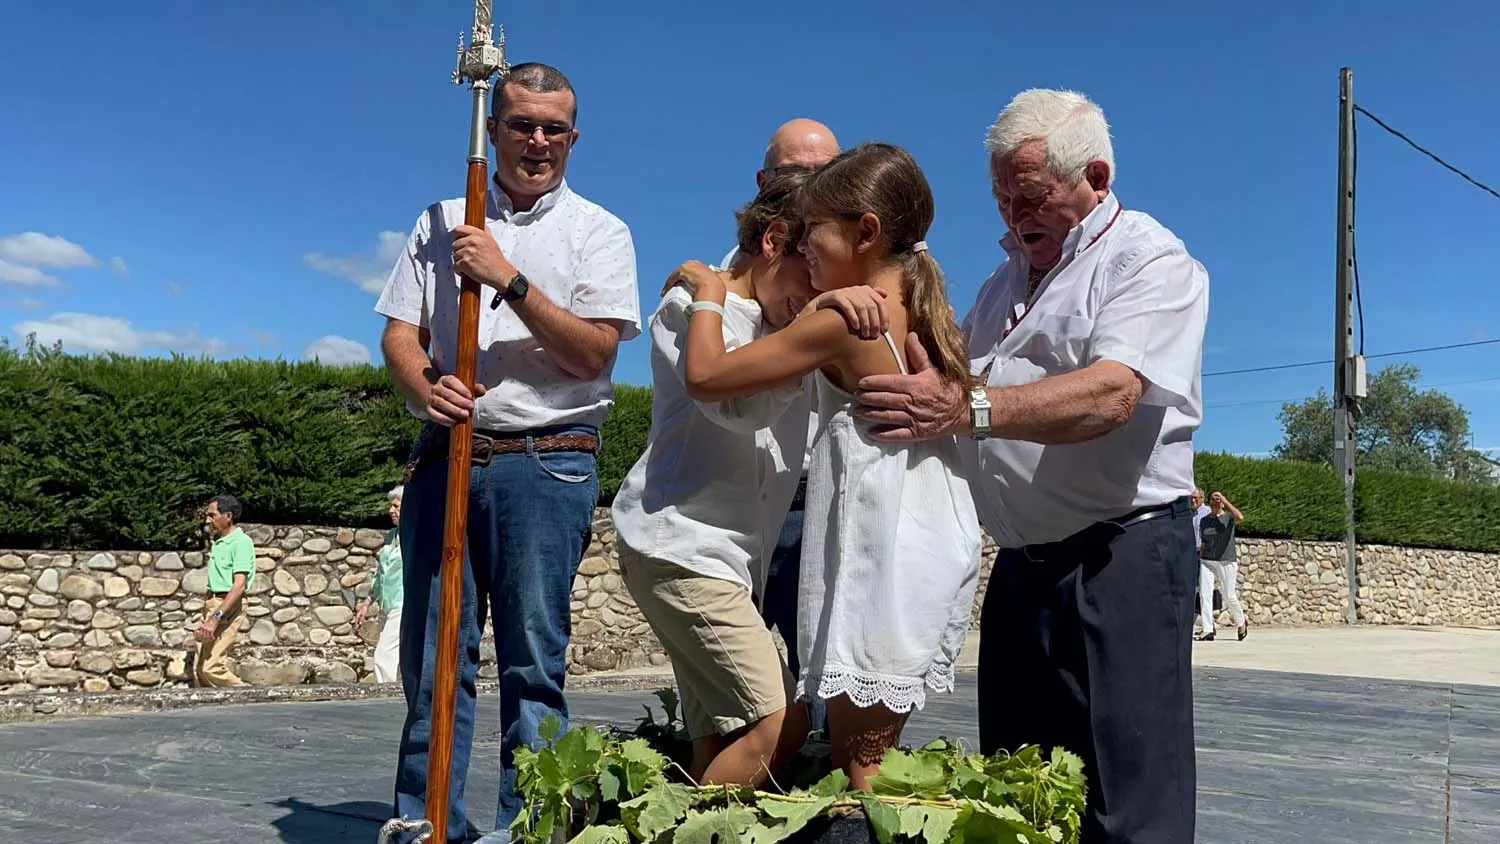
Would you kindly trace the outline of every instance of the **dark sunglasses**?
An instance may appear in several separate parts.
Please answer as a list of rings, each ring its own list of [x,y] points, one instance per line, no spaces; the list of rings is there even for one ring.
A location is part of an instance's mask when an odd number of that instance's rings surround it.
[[[513,119],[501,121],[509,131],[519,138],[532,138],[539,127],[542,130],[544,137],[550,141],[561,140],[571,133],[572,127],[566,124],[550,123],[539,123],[524,119]]]

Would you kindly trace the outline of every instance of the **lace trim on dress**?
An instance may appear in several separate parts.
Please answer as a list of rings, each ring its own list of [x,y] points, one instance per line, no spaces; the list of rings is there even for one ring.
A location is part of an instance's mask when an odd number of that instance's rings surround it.
[[[941,658],[934,661],[923,678],[864,673],[835,668],[827,669],[817,677],[806,675],[797,682],[797,699],[809,698],[807,688],[810,683],[816,686],[818,697],[826,700],[846,694],[858,707],[867,708],[878,704],[896,713],[909,713],[913,708],[920,709],[925,707],[928,690],[938,693],[952,693],[955,683],[955,670],[952,662]]]

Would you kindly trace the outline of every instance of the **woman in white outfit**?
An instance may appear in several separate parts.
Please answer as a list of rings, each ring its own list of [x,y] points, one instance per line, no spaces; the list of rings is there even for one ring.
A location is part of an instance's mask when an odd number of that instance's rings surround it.
[[[1243,515],[1219,490],[1211,494],[1208,511],[1198,522],[1200,541],[1202,572],[1200,579],[1200,611],[1202,618],[1202,632],[1198,638],[1202,641],[1213,641],[1216,634],[1212,599],[1215,577],[1222,587],[1224,601],[1236,626],[1238,639],[1243,640],[1248,636],[1248,621],[1237,593],[1237,553],[1235,543],[1235,529],[1244,519]]]
[[[925,176],[906,151],[886,144],[866,144],[845,153],[815,173],[803,190],[803,245],[813,286],[820,291],[867,286],[887,295],[890,325],[878,340],[852,336],[839,314],[814,312],[773,335],[727,352],[715,307],[725,301],[725,288],[703,264],[685,264],[678,274],[704,308],[695,313],[688,335],[686,385],[690,396],[705,402],[751,394],[816,372],[820,425],[809,470],[798,615],[801,668],[798,695],[826,699],[835,762],[849,774],[854,788],[866,788],[886,749],[896,746],[908,713],[925,704],[927,692],[951,692],[955,664],[967,632],[980,561],[980,531],[954,438],[895,445],[874,442],[852,411],[852,390],[863,376],[905,371],[907,362],[892,337],[915,333],[940,375],[967,386],[972,383],[966,344],[956,324],[940,270],[923,241],[935,210]]]
[[[399,651],[403,590],[402,560],[399,537],[399,526],[403,491],[404,487],[398,485],[388,493],[388,512],[393,524],[377,554],[377,570],[369,596],[358,606],[353,624],[356,630],[362,627],[372,609],[380,611],[380,630],[374,654],[374,672],[377,683],[399,682]]]

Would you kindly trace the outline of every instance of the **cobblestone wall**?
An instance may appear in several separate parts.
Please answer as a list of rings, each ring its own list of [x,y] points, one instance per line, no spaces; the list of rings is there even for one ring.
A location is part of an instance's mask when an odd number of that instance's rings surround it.
[[[1378,624],[1500,626],[1500,555],[1385,546],[1361,546],[1357,555],[1359,616],[1362,621]],[[1253,623],[1294,625],[1342,623],[1348,596],[1344,544],[1279,540],[1239,540],[1240,596]]]
[[[0,693],[46,688],[94,690],[188,686],[193,640],[208,589],[202,552],[0,552]],[[353,607],[368,594],[383,531],[340,528],[245,526],[256,545],[257,578],[248,595],[239,641],[232,655],[239,674],[250,683],[269,685],[373,682],[371,656],[379,625],[374,619],[355,630]],[[1369,546],[1360,553],[1362,619],[1371,623],[1500,625],[1500,555]],[[574,580],[571,606],[574,634],[569,653],[570,674],[666,667],[667,659],[620,578],[608,510],[596,513],[595,535]],[[1241,596],[1253,621],[1259,624],[1341,624],[1346,593],[1340,544],[1241,539]],[[493,642],[488,631],[482,646],[481,679],[496,679]],[[980,598],[994,552],[987,542]]]

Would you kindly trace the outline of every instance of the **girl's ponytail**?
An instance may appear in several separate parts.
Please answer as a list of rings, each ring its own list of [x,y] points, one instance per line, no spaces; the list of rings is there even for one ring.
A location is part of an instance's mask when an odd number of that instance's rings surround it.
[[[967,389],[976,383],[976,377],[971,373],[967,342],[957,324],[955,311],[948,299],[942,269],[922,242],[903,257],[903,294],[909,318],[909,328],[917,333],[934,367],[944,378],[961,384]]]

